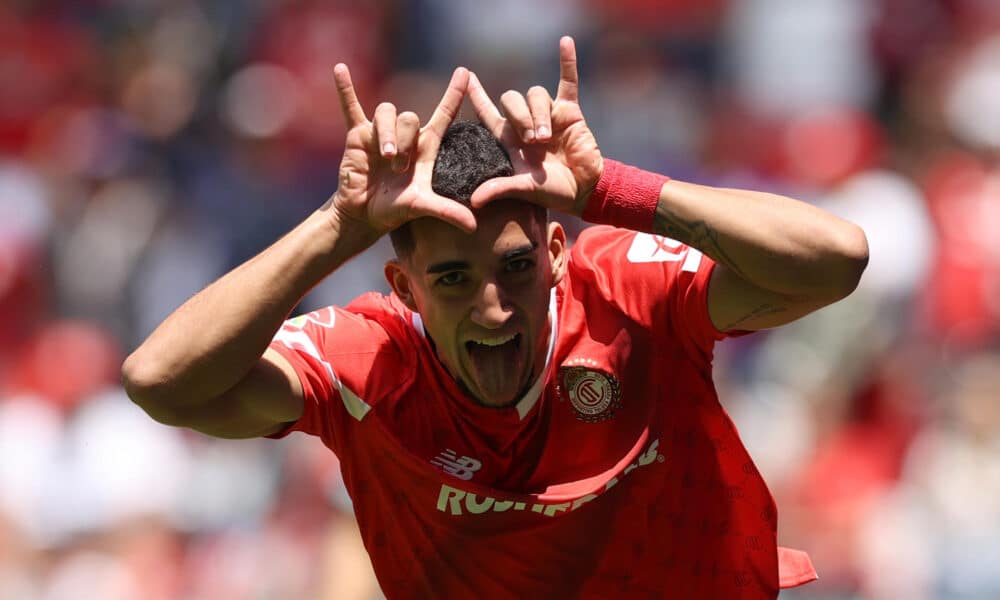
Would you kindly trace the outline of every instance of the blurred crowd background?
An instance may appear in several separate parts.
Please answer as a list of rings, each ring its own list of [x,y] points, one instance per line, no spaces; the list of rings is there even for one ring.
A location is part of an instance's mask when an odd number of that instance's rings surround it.
[[[782,329],[722,343],[715,364],[720,393],[777,498],[781,543],[809,551],[822,579],[783,599],[1000,599],[1000,3],[995,0],[251,0],[9,0],[0,5],[0,597],[4,600],[170,600],[361,599],[379,598],[339,479],[336,459],[316,439],[221,441],[155,424],[127,400],[117,382],[120,362],[170,311],[207,283],[265,247],[334,192],[343,132],[331,66],[346,61],[369,112],[383,98],[428,117],[455,65],[473,68],[493,95],[541,82],[555,92],[558,36],[574,34],[580,54],[583,108],[605,155],[684,180],[781,192],[824,207],[865,227],[872,259],[860,287],[849,299]],[[313,291],[300,309],[345,302],[364,290],[385,290],[380,265],[392,250],[381,242]]]

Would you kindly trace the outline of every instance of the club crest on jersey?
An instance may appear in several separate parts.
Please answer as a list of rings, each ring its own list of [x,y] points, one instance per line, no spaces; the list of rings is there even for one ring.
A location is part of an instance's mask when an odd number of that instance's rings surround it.
[[[560,396],[569,399],[577,419],[589,423],[596,423],[608,420],[614,416],[615,411],[621,407],[620,385],[616,377],[604,371],[580,366],[565,366],[560,368]]]

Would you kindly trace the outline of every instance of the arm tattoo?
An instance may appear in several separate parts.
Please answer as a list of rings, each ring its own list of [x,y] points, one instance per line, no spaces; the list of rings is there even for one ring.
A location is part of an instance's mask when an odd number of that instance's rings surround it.
[[[732,257],[722,246],[719,233],[703,220],[689,221],[683,219],[661,202],[656,207],[653,228],[654,233],[666,236],[691,246],[705,253],[743,279],[750,280]],[[781,304],[763,303],[742,316],[720,328],[721,332],[731,330],[755,319],[784,312],[789,308]]]
[[[757,307],[745,315],[728,324],[721,328],[721,331],[727,331],[735,328],[739,325],[741,325],[752,319],[785,311],[787,307],[783,306],[766,303]]]
[[[722,248],[718,233],[703,221],[685,221],[667,207],[661,201],[656,208],[652,232],[677,240],[700,250],[745,279],[745,275],[730,255]]]

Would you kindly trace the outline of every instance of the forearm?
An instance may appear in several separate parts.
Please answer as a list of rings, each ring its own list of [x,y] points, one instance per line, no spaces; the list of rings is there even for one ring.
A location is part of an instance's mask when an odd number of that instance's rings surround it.
[[[867,262],[868,250],[864,234],[860,228],[808,204],[774,194],[711,187],[671,180],[662,186],[653,221],[653,232],[675,239],[698,249],[746,280],[762,288],[795,298],[837,299],[853,290]]]
[[[373,243],[374,237],[364,227],[344,225],[327,206],[314,213],[301,224],[261,253],[222,277],[191,298],[173,313],[128,357],[123,366],[123,383],[133,400],[154,410],[194,406],[219,396],[240,381],[257,362],[290,311],[311,288],[349,258]]]

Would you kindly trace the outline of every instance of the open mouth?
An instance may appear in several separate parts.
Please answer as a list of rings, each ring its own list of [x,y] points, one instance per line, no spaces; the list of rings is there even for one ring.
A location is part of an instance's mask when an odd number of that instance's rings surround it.
[[[501,351],[515,351],[519,349],[521,338],[521,333],[474,340],[470,340],[465,343],[467,351],[471,354],[486,352],[487,353]]]

